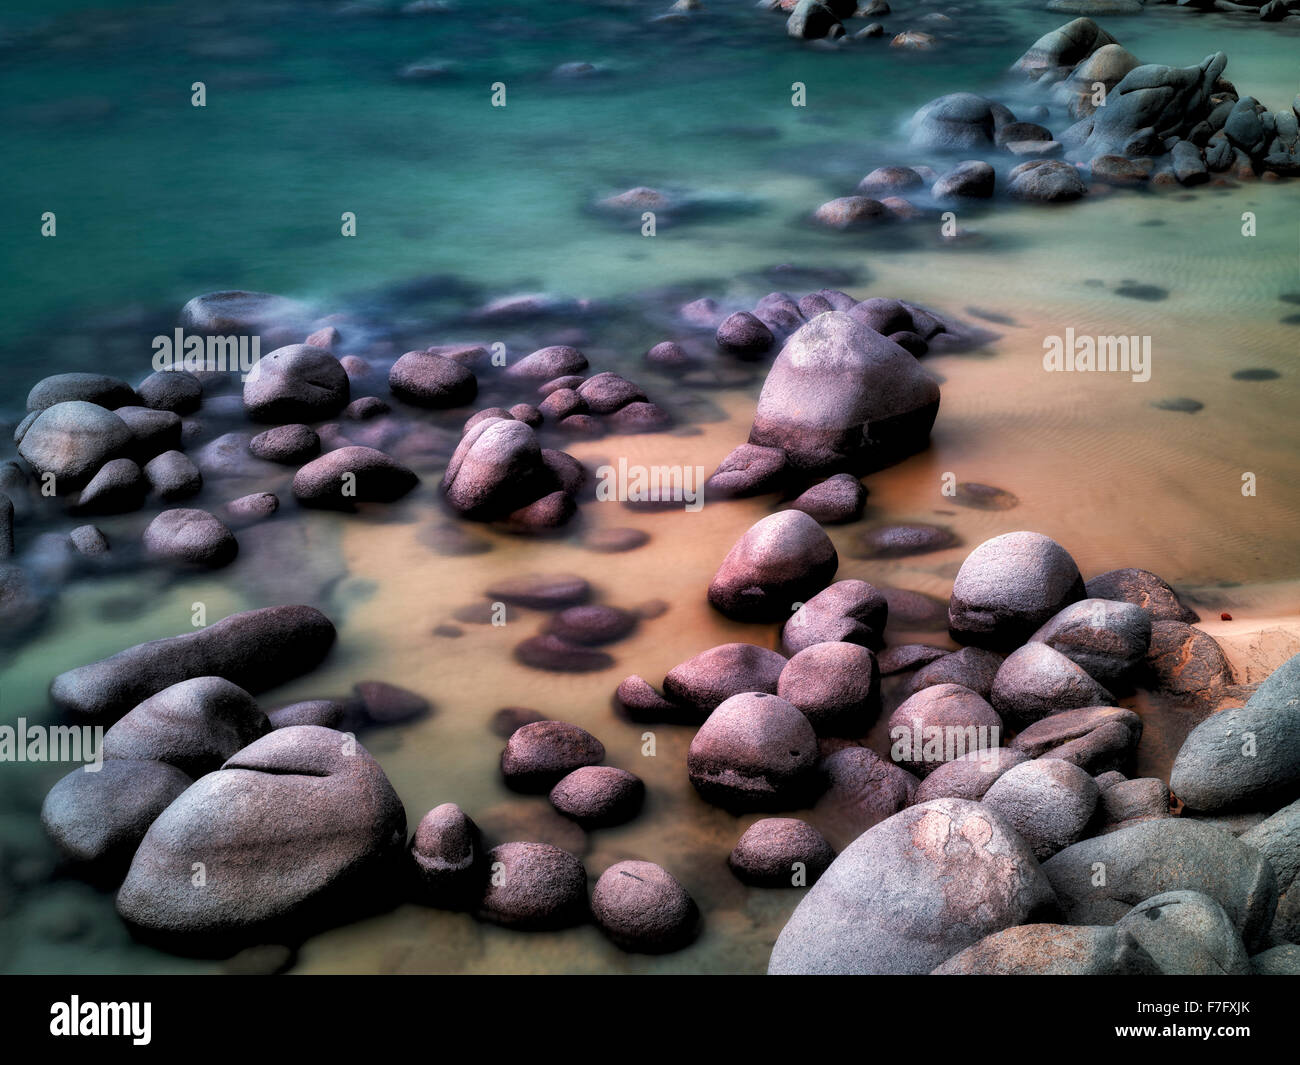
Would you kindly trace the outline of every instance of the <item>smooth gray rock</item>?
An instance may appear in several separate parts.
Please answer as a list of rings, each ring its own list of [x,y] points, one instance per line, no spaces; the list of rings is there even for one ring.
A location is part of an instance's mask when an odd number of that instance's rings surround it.
[[[1134,604],[1090,598],[1070,604],[1048,621],[1030,637],[1030,642],[1041,642],[1061,653],[1081,667],[1100,684],[1109,689],[1127,682],[1132,673],[1144,660],[1151,639],[1152,621],[1146,612]]]
[[[982,802],[1002,813],[1034,852],[1035,856],[1042,861],[1079,840],[1085,833],[1097,807],[1100,792],[1091,775],[1079,767],[1058,759],[1035,759],[1012,767],[995,782],[983,796]]]
[[[168,450],[151,459],[144,467],[144,475],[155,493],[164,501],[172,501],[196,494],[202,487],[202,475],[192,460],[178,450]]]
[[[956,684],[940,684],[923,689],[906,699],[891,715],[888,724],[892,759],[904,768],[922,778],[948,761],[963,757],[972,751],[990,751],[1002,745],[1002,720],[989,703],[973,691]]]
[[[957,954],[933,970],[933,975],[1101,976],[1116,975],[1157,975],[1160,971],[1129,931],[1103,926],[1073,926],[1058,924],[1031,924],[1013,927],[988,936]]]
[[[1175,759],[1170,776],[1171,788],[1191,809],[1215,811],[1238,807],[1260,807],[1292,796],[1300,786],[1300,655],[1285,662],[1265,681],[1243,707],[1225,709],[1208,717],[1189,733]]]
[[[192,508],[179,508],[162,511],[144,530],[143,541],[146,552],[155,558],[178,563],[215,568],[223,567],[233,561],[238,551],[238,542],[229,528],[213,515],[206,511]]]
[[[89,772],[81,766],[61,778],[45,797],[41,810],[41,824],[61,854],[83,874],[108,880],[123,875],[150,824],[193,782],[190,777],[174,766],[152,761],[106,761],[97,771]]]
[[[1115,924],[1136,904],[1164,892],[1185,890],[1202,892],[1214,899],[1224,908],[1249,949],[1259,948],[1268,932],[1277,904],[1277,882],[1271,867],[1256,851],[1221,830],[1181,817],[1139,822],[1121,830],[1075,843],[1048,860],[1043,867],[1069,924]]]
[[[982,543],[963,562],[955,579],[949,607],[949,631],[960,642],[998,650],[1011,650],[1023,644],[1037,629],[1066,606],[1084,597],[1084,585],[1075,562],[1060,544],[1041,534],[1025,531],[1002,534]]]
[[[1196,891],[1178,890],[1151,897],[1138,904],[1116,924],[1116,929],[1129,932],[1166,975],[1216,976],[1221,975],[1251,975],[1251,964],[1238,931],[1221,905],[1208,895]]]
[[[997,672],[990,695],[990,702],[1009,726],[1019,731],[1052,714],[1065,710],[1114,704],[1115,698],[1074,662],[1044,643],[1028,643],[1007,657]]]
[[[911,802],[917,804],[941,798],[956,798],[979,802],[999,778],[1012,768],[1028,760],[1030,756],[1021,751],[1006,747],[1000,747],[992,750],[969,752],[961,757],[944,763],[936,768],[918,786]]]
[[[40,474],[53,474],[58,488],[82,485],[106,462],[121,455],[133,441],[131,430],[119,416],[103,407],[80,400],[58,402],[43,410],[27,429],[18,448],[20,455]]]
[[[868,830],[841,853],[801,902],[778,937],[767,968],[773,974],[922,974],[993,932],[1031,922],[1051,910],[1053,890],[1029,849],[1000,814],[980,804],[956,799],[941,799],[909,808]]]
[[[112,410],[138,402],[139,397],[127,382],[111,376],[91,373],[71,372],[52,375],[41,380],[31,389],[27,397],[26,408],[29,412],[42,411],[59,403],[74,401],[81,401],[93,404]]]

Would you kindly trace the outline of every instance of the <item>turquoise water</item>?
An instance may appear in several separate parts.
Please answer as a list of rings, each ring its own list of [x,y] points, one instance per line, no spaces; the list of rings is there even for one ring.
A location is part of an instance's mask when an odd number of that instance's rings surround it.
[[[1201,608],[1264,616],[1297,611],[1297,331],[1278,295],[1300,291],[1296,241],[1300,182],[1156,195],[1124,193],[1048,212],[999,207],[963,218],[979,239],[949,247],[927,226],[856,236],[811,229],[805,216],[879,164],[909,161],[900,126],[918,105],[947,91],[997,91],[1008,66],[1039,35],[1067,20],[1028,2],[951,5],[954,37],[929,55],[900,53],[875,40],[836,52],[787,40],[780,16],[717,0],[684,25],[649,25],[667,3],[533,5],[484,11],[466,1],[444,15],[373,17],[324,3],[230,6],[204,13],[179,5],[10,4],[0,30],[0,120],[5,131],[0,360],[6,376],[0,415],[17,416],[28,387],[46,373],[82,368],[145,377],[154,333],[169,330],[187,298],[221,288],[262,289],[310,301],[322,314],[360,310],[423,343],[486,337],[458,317],[501,294],[540,290],[637,310],[584,343],[598,369],[625,368],[657,398],[696,415],[698,434],[574,447],[584,460],[638,448],[651,459],[711,466],[744,437],[760,377],[729,394],[680,386],[643,369],[639,353],[672,334],[671,307],[700,294],[741,305],[777,285],[754,276],[780,262],[841,272],[854,295],[899,295],[959,313],[974,305],[1012,320],[988,351],[926,361],[946,382],[932,449],[870,480],[873,520],[944,520],[967,546],[935,556],[880,566],[847,561],[841,572],[943,596],[968,546],[1007,528],[1038,528],[1066,542],[1087,573],[1121,565],[1149,566],[1193,593]],[[608,694],[629,671],[657,680],[672,664],[725,639],[750,638],[703,609],[701,591],[722,553],[762,511],[746,504],[706,509],[698,524],[644,518],[652,545],[626,556],[601,556],[595,580],[622,605],[661,594],[678,613],[619,649],[617,668],[580,680],[537,675],[514,665],[489,634],[469,633],[450,656],[426,634],[497,574],[593,566],[572,541],[535,546],[492,534],[494,551],[469,561],[432,556],[403,525],[435,518],[428,488],[384,525],[313,516],[307,554],[321,573],[351,575],[327,594],[315,569],[299,591],[242,561],[218,578],[175,583],[147,573],[73,582],[44,630],[0,666],[4,716],[42,714],[49,677],[72,665],[183,629],[196,598],[214,615],[291,598],[321,603],[341,627],[339,655],[283,698],[345,691],[360,676],[386,676],[436,700],[436,719],[376,736],[372,746],[416,820],[435,802],[458,800],[475,814],[509,805],[493,769],[500,744],[485,725],[497,705],[531,704],[592,729],[630,766],[638,736],[610,716]],[[665,730],[665,758],[641,771],[656,798],[653,815],[595,841],[589,869],[632,854],[662,862],[688,880],[710,920],[704,941],[686,953],[653,961],[623,957],[590,929],[528,939],[414,907],[309,944],[305,970],[757,971],[794,898],[740,888],[721,864],[737,825],[694,800],[681,771],[685,731]],[[0,781],[0,967],[22,972],[209,969],[131,945],[104,895],[68,881],[47,882],[53,865],[34,817],[56,767],[8,767]],[[1245,20],[1159,8],[1103,24],[1141,59],[1186,65],[1221,47],[1238,88],[1280,108],[1297,90],[1297,31]],[[1076,392],[1036,371],[1043,333],[1114,331],[1153,335],[1157,370],[1150,393],[1099,380]],[[1013,490],[1024,502],[1013,515],[936,517],[933,487],[948,469]],[[642,238],[638,222],[592,211],[594,200],[642,183],[678,194],[697,209]],[[1149,399],[1194,395],[1208,404],[1195,418],[1152,414]],[[445,80],[399,81],[398,69],[426,58],[455,64]],[[1165,287],[1166,300],[1142,303],[1115,294],[1124,277]],[[1283,376],[1262,384],[1225,383],[1231,368],[1271,366]],[[1243,466],[1258,472],[1265,491],[1247,509],[1235,489]],[[550,76],[561,62],[597,63],[601,76],[573,81]],[[510,333],[511,345],[545,342],[561,322]],[[1245,243],[1237,231],[1242,210],[1260,214],[1259,237]],[[898,4],[891,30],[936,6]],[[40,215],[57,213],[58,237],[40,238]],[[190,107],[192,82],[207,84],[207,108]],[[339,235],[342,212],[357,213],[358,236]],[[491,84],[506,83],[507,107],[490,107]],[[792,83],[807,86],[808,107],[790,106]]]

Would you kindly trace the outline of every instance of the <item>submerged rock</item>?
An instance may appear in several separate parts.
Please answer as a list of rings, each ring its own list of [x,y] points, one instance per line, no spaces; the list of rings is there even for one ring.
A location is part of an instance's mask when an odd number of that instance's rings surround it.
[[[49,694],[57,707],[72,714],[102,720],[116,718],[164,688],[195,677],[219,676],[254,694],[276,686],[313,669],[325,656],[336,639],[336,629],[326,616],[310,606],[278,606],[233,614],[201,630],[134,646],[107,658],[57,675],[51,685]]]

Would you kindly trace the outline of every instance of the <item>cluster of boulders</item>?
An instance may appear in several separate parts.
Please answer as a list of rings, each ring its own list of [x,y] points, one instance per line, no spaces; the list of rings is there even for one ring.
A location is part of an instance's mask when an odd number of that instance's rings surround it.
[[[1191,11],[1212,11],[1217,13],[1240,14],[1254,17],[1263,22],[1288,22],[1292,24],[1300,23],[1300,3],[1295,0],[1142,0],[1146,5],[1175,4]]]
[[[890,605],[882,592],[863,580],[835,580],[837,556],[824,531],[802,512],[786,511],[762,519],[728,554],[709,589],[710,603],[737,621],[781,623],[778,647],[735,642],[710,649],[670,670],[659,689],[635,674],[619,684],[614,703],[632,721],[694,724],[685,770],[702,800],[736,813],[812,810],[811,818],[768,817],[743,835],[729,864],[746,883],[815,884],[782,933],[772,956],[772,972],[1209,972],[1294,971],[1300,956],[1293,884],[1300,866],[1296,845],[1300,790],[1300,657],[1286,663],[1239,708],[1220,709],[1240,693],[1224,654],[1168,584],[1148,571],[1121,568],[1085,581],[1066,549],[1041,533],[1013,531],[984,542],[961,563],[948,605],[948,632],[960,650],[906,644],[884,650]],[[1132,775],[1144,726],[1140,714],[1117,704],[1142,688],[1205,718],[1183,742],[1169,779]],[[887,757],[865,743],[882,711],[881,664],[904,685],[887,723]]]
[[[787,35],[798,40],[825,41],[840,43],[890,36],[890,47],[904,50],[928,51],[936,47],[940,39],[950,35],[954,22],[950,15],[936,11],[919,13],[908,17],[906,28],[890,33],[882,20],[894,13],[887,0],[791,0],[765,0],[760,6],[787,15],[786,26]],[[844,23],[865,20],[866,24],[852,31]]]
[[[410,844],[418,901],[441,908],[470,910],[481,919],[517,930],[554,930],[592,921],[617,945],[629,951],[657,954],[682,948],[695,938],[700,917],[696,904],[681,883],[658,864],[636,860],[617,862],[600,875],[588,899],[586,871],[580,858],[567,850],[544,842],[511,842],[489,849],[478,826],[459,806],[449,802],[431,810],[421,821]],[[519,711],[507,725],[508,738],[499,763],[507,787],[526,794],[546,794],[555,810],[587,831],[621,824],[636,816],[644,800],[645,784],[631,772],[603,764],[606,749],[596,737],[573,724],[549,719],[520,720],[541,715]]]
[[[1228,60],[1221,51],[1186,69],[1141,62],[1091,19],[1079,18],[1043,36],[1018,59],[1012,70],[1041,91],[1042,99],[1017,116],[1006,104],[969,92],[950,93],[925,104],[910,120],[910,146],[927,164],[881,166],[864,177],[852,194],[824,202],[812,215],[816,223],[843,231],[931,216],[937,211],[992,202],[1000,193],[1020,201],[1057,204],[1077,200],[1099,186],[1193,186],[1213,181],[1267,179],[1300,174],[1300,96],[1290,110],[1270,111],[1222,77]],[[961,236],[959,228],[944,236]]]
[[[50,688],[55,705],[75,719],[105,724],[100,764],[74,770],[53,785],[42,806],[42,824],[72,874],[116,890],[118,911],[137,938],[177,953],[223,956],[262,943],[293,944],[316,931],[410,899],[441,907],[471,909],[482,919],[516,929],[565,928],[590,918],[621,948],[649,953],[678,949],[693,940],[700,915],[688,892],[666,870],[645,861],[618,862],[601,875],[588,902],[586,873],[579,858],[546,842],[507,842],[488,850],[476,825],[453,803],[438,806],[423,818],[408,844],[404,808],[379,765],[356,740],[355,731],[417,719],[431,710],[423,696],[381,681],[361,681],[350,698],[306,700],[265,712],[253,696],[316,668],[337,637],[331,621],[309,606],[285,606],[233,615],[197,632],[141,645],[58,676]],[[638,815],[646,788],[635,774],[604,764],[605,747],[582,728],[559,721],[520,718],[501,755],[501,775],[513,791],[547,794],[554,809],[585,831],[621,824]]]

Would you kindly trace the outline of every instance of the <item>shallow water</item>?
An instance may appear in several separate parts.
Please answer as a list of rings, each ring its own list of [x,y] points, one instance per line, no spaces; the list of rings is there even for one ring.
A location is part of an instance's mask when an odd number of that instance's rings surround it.
[[[799,295],[821,283],[765,283],[753,274],[784,261],[853,273],[852,295],[897,295],[970,320],[991,312],[998,337],[974,353],[928,356],[923,364],[942,379],[943,399],[930,450],[869,478],[864,521],[829,530],[841,553],[840,575],[945,597],[964,554],[989,535],[1026,527],[1058,538],[1088,575],[1122,565],[1157,570],[1207,618],[1228,610],[1238,624],[1300,613],[1297,389],[1299,308],[1278,298],[1300,290],[1298,183],[1155,194],[1118,192],[1070,207],[962,213],[969,240],[946,244],[927,226],[865,237],[811,230],[802,217],[876,165],[900,160],[899,123],[920,103],[947,90],[988,91],[1029,42],[1066,19],[1026,6],[962,5],[966,39],[925,57],[874,49],[831,55],[786,41],[778,18],[719,1],[690,31],[645,27],[657,4],[582,5],[518,15],[339,20],[296,5],[203,18],[170,7],[69,9],[83,36],[48,35],[0,67],[0,96],[13,136],[12,210],[0,223],[6,271],[3,409],[17,416],[28,386],[48,371],[88,368],[144,377],[155,324],[199,291],[258,287],[316,301],[322,311],[388,311],[400,337],[491,340],[492,329],[450,322],[457,312],[509,291],[547,290],[637,312],[501,330],[516,353],[580,326],[594,368],[626,371],[694,431],[564,444],[581,460],[713,466],[746,436],[762,374],[736,390],[690,389],[642,367],[641,351],[678,333],[669,308],[702,294],[739,308],[776,286]],[[656,682],[676,663],[727,639],[774,644],[774,627],[731,624],[708,608],[703,592],[721,557],[771,500],[716,503],[696,513],[634,511],[615,503],[589,505],[564,540],[525,540],[477,529],[492,550],[453,558],[428,547],[429,528],[448,519],[435,502],[439,465],[430,462],[411,498],[376,515],[276,519],[303,578],[258,565],[251,551],[212,578],[171,581],[141,573],[74,582],[43,629],[0,665],[5,717],[46,715],[44,690],[53,674],[135,643],[186,630],[195,601],[213,617],[268,602],[315,601],[339,624],[340,645],[322,669],[266,697],[266,705],[345,692],[359,679],[388,678],[433,700],[429,719],[365,736],[416,822],[433,804],[455,800],[494,834],[552,839],[582,853],[591,877],[625,856],[660,861],[687,885],[706,915],[702,938],[688,950],[654,960],[618,952],[593,928],[527,937],[414,906],[326,934],[304,946],[294,972],[758,971],[799,893],[745,889],[727,871],[724,858],[747,823],[698,801],[683,772],[689,729],[655,725],[656,755],[642,755],[645,728],[616,718],[609,696],[629,672]],[[645,813],[629,825],[580,837],[539,798],[513,796],[499,783],[493,712],[522,705],[587,727],[650,788]],[[465,624],[456,640],[432,632],[498,578],[525,572],[582,572],[614,606],[665,600],[670,609],[609,650],[616,664],[593,675],[548,674],[517,665],[510,652],[545,616],[512,609],[505,627]],[[62,880],[0,908],[0,968],[16,971],[142,971],[212,969],[131,945],[103,895]],[[1239,20],[1161,9],[1104,24],[1142,59],[1187,65],[1222,47],[1238,88],[1278,107],[1294,93],[1296,34]],[[1152,379],[1043,372],[1043,338],[1065,332],[1151,336]],[[638,184],[681,188],[728,208],[661,228],[654,240],[587,209],[592,198]],[[34,815],[58,767],[4,767],[4,845],[37,884],[51,867]],[[854,559],[851,545],[866,527],[904,520],[945,525],[961,542],[948,550],[888,562]],[[1001,513],[957,507],[939,491],[946,472],[1014,492],[1020,505]],[[650,543],[627,554],[593,554],[579,540],[592,527],[644,528]],[[395,68],[428,55],[456,58],[463,75],[445,84],[395,82]],[[455,275],[439,300],[403,301],[384,286],[426,276]],[[607,78],[556,83],[546,72],[574,58],[610,64]],[[1150,772],[1178,745],[1180,721],[1158,718]],[[57,208],[61,236],[35,245],[23,222]],[[86,63],[111,110],[102,118],[76,74]],[[359,237],[335,240],[342,210],[358,211]],[[1203,402],[1194,415],[1152,408],[1171,396]],[[188,85],[207,77],[209,108],[188,108]],[[485,84],[507,82],[510,105],[493,113]],[[1155,301],[1121,294],[1128,279],[1168,293]],[[944,633],[891,629],[890,640],[945,641]],[[1256,366],[1278,371],[1276,380],[1236,381],[1231,373]],[[810,107],[789,107],[789,85],[807,82]],[[216,40],[245,58],[198,58]],[[1241,236],[1242,212],[1258,214],[1258,236]],[[1242,473],[1256,474],[1258,495],[1241,495]]]

